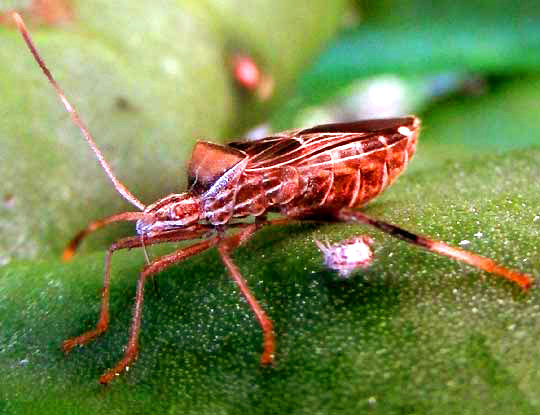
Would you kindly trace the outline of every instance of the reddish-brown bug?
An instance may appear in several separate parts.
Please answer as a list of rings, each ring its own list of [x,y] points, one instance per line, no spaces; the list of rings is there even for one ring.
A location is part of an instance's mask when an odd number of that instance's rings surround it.
[[[172,265],[216,245],[225,266],[256,315],[264,335],[262,363],[267,364],[273,361],[276,348],[272,322],[252,294],[231,257],[231,252],[264,225],[306,219],[352,222],[370,225],[382,231],[433,252],[459,260],[486,271],[503,277],[526,289],[532,284],[532,278],[501,266],[492,260],[437,241],[413,234],[394,225],[370,217],[353,209],[364,205],[388,187],[406,167],[415,151],[420,122],[415,116],[324,125],[280,133],[254,142],[235,142],[224,146],[201,141],[196,144],[188,171],[189,191],[169,195],[148,206],[139,201],[116,177],[78,114],[69,102],[40,57],[20,16],[13,12],[13,17],[31,52],[95,154],[117,191],[142,212],[125,212],[93,222],[75,237],[63,255],[69,259],[84,236],[108,224],[120,221],[136,221],[137,236],[120,239],[108,249],[100,318],[96,328],[64,342],[63,348],[67,353],[76,346],[86,344],[107,330],[109,321],[110,264],[112,254],[118,250],[167,242],[202,238],[201,241],[155,260],[144,267],[138,280],[130,338],[123,359],[112,369],[101,376],[100,382],[106,384],[132,364],[137,358],[145,282],[147,278]],[[284,218],[266,220],[267,212],[280,212]],[[249,223],[238,219],[254,216],[256,221]],[[238,230],[232,236],[225,233],[226,227]]]

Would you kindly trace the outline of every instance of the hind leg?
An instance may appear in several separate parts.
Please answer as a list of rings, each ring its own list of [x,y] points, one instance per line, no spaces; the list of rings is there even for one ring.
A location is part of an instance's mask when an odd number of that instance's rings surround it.
[[[453,247],[442,242],[414,234],[395,225],[370,217],[359,211],[348,209],[343,209],[336,214],[337,219],[346,222],[356,222],[372,226],[390,235],[423,248],[429,251],[461,261],[485,271],[502,277],[519,285],[523,290],[527,290],[533,283],[532,279],[526,275],[509,269],[498,264],[493,260],[459,248]]]

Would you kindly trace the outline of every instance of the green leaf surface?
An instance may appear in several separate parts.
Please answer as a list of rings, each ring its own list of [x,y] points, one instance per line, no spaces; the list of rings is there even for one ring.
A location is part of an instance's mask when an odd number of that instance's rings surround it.
[[[362,226],[302,224],[264,229],[233,255],[257,298],[274,321],[278,344],[275,367],[259,367],[262,338],[257,322],[228,276],[214,249],[159,274],[157,291],[147,284],[140,357],[128,373],[103,389],[97,377],[121,358],[127,340],[137,274],[145,262],[140,252],[118,253],[113,262],[110,330],[96,341],[64,357],[60,350],[61,341],[93,327],[98,316],[104,254],[83,255],[67,265],[56,261],[14,263],[0,270],[0,372],[5,376],[0,387],[3,409],[8,413],[210,413],[316,413],[445,414],[452,413],[535,414],[539,411],[540,297],[536,286],[526,295],[515,286],[496,277],[421,250]],[[525,143],[523,149],[483,147],[486,151],[445,151],[453,146],[443,139],[437,147],[437,131],[453,131],[457,143],[470,141],[462,124],[474,116],[475,103],[451,102],[426,117],[414,169],[366,209],[369,214],[486,256],[536,277],[540,274],[538,243],[540,232],[540,147]],[[374,265],[343,282],[325,268],[312,238],[336,240],[368,232],[376,238]],[[482,121],[470,126],[475,135],[489,129],[498,117],[499,96],[483,101]],[[537,116],[532,110],[529,119],[520,123],[522,134],[500,137],[499,142],[524,140]],[[534,83],[532,79],[513,85],[516,91]],[[164,252],[162,248],[150,251],[152,258]],[[510,109],[515,100],[505,101]]]
[[[514,22],[503,25],[498,22],[486,22],[457,28],[454,23],[408,27],[363,25],[353,32],[346,34],[327,50],[305,76],[300,87],[302,91],[312,91],[315,85],[322,85],[332,91],[337,90],[345,83],[360,77],[383,73],[391,68],[395,71],[412,74],[425,73],[429,74],[441,71],[508,73],[514,71],[538,70],[540,63],[535,57],[540,53],[540,30],[536,21],[518,23]]]

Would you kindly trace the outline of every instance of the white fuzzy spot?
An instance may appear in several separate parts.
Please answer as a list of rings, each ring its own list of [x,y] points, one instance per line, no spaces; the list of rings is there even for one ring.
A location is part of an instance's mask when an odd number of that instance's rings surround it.
[[[407,136],[405,137],[410,137],[412,135],[412,131],[407,127],[404,126],[400,127],[399,127],[397,131],[402,135]]]
[[[371,247],[373,243],[373,239],[367,236],[359,236],[335,244],[323,243],[317,240],[315,242],[324,256],[324,262],[327,267],[338,272],[340,276],[345,278],[349,276],[351,272],[359,268],[365,268],[369,266],[372,260],[373,254]]]
[[[168,56],[163,58],[161,62],[161,66],[165,73],[166,73],[171,76],[176,76],[179,72],[179,62],[173,57]]]
[[[261,139],[270,135],[271,133],[271,127],[268,123],[264,123],[255,127],[250,130],[244,135],[245,139],[249,141],[253,141]]]

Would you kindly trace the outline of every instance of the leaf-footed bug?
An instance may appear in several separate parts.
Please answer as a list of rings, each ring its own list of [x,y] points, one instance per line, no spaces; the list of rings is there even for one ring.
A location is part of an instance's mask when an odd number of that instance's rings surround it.
[[[265,225],[282,224],[295,220],[309,220],[359,223],[372,226],[386,233],[435,253],[453,258],[516,283],[526,291],[533,282],[529,276],[506,268],[487,258],[413,233],[355,210],[380,194],[402,173],[415,152],[421,122],[414,116],[322,125],[278,133],[256,141],[231,143],[223,145],[200,141],[196,144],[188,170],[188,192],[169,195],[147,206],[133,195],[117,177],[96,144],[90,132],[55,80],[37,51],[20,15],[13,12],[13,17],[29,49],[118,192],[140,211],[119,213],[91,223],[73,239],[64,252],[64,259],[71,258],[82,239],[90,233],[113,222],[136,221],[137,236],[120,239],[108,249],[105,261],[105,273],[100,318],[95,328],[63,343],[64,352],[69,352],[76,346],[86,344],[107,330],[109,323],[110,268],[112,254],[118,250],[151,245],[165,242],[203,239],[153,261],[143,268],[138,279],[130,337],[124,356],[117,365],[101,376],[100,382],[106,384],[132,364],[137,358],[145,283],[148,278],[176,263],[215,246],[228,272],[253,310],[263,332],[262,364],[270,364],[274,359],[276,344],[272,322],[251,292],[231,256],[231,252]],[[283,217],[270,220],[265,215],[270,212],[280,212]],[[245,222],[240,219],[255,216],[255,222]],[[226,228],[238,230],[233,235],[225,234]]]

